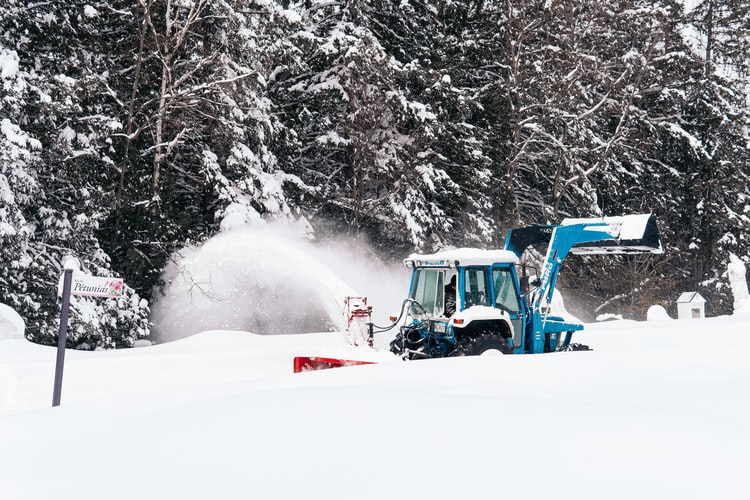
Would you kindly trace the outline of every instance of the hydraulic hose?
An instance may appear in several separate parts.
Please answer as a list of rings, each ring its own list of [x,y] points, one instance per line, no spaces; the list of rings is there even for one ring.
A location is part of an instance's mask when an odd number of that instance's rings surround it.
[[[400,313],[398,317],[391,325],[383,327],[371,323],[371,333],[381,333],[389,331],[395,327],[400,322],[403,317],[408,303],[419,303],[413,299],[407,298],[402,303],[401,309]]]

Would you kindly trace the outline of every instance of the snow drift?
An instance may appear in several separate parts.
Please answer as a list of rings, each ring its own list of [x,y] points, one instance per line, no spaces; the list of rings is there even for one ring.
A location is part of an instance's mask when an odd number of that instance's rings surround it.
[[[405,498],[540,499],[734,499],[750,497],[750,485],[744,478],[750,463],[750,401],[741,395],[750,394],[750,318],[746,316],[651,322],[614,321],[589,325],[576,339],[592,346],[594,351],[517,356],[454,358],[407,362],[392,358],[379,364],[292,374],[294,355],[319,355],[345,349],[342,333],[261,336],[242,332],[210,331],[167,344],[128,350],[68,353],[61,408],[50,408],[55,349],[17,340],[0,341],[0,490],[5,498],[16,500],[103,498],[114,499],[296,498],[359,499]],[[381,349],[390,339],[377,338]]]

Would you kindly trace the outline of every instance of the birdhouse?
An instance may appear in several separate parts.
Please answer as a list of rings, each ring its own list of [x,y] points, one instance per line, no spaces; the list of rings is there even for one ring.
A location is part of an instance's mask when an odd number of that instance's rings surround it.
[[[697,292],[683,292],[677,300],[677,313],[678,319],[682,319],[705,318],[705,306],[706,300]]]

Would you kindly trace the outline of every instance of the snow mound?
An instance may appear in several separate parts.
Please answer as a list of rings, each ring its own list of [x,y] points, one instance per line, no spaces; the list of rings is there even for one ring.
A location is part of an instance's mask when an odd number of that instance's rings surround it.
[[[663,306],[659,305],[653,305],[648,308],[647,314],[647,321],[657,321],[668,320],[672,319],[668,314],[666,310]]]
[[[25,323],[21,316],[14,310],[8,306],[0,303],[0,340],[23,339],[25,330]]]
[[[742,260],[734,254],[730,254],[730,262],[727,266],[727,272],[733,295],[734,300],[733,305],[735,313],[750,313],[750,292],[749,294],[746,278],[746,268]]]
[[[597,315],[596,320],[598,322],[615,321],[619,321],[623,320],[623,318],[621,314],[608,313],[604,313],[604,314]]]

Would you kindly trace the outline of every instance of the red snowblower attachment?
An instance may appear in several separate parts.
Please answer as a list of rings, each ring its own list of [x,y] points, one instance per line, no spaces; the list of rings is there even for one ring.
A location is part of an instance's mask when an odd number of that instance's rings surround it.
[[[347,320],[347,327],[346,336],[348,344],[353,347],[366,346],[372,348],[373,342],[371,324],[371,317],[372,307],[367,305],[367,297],[362,297],[349,296],[344,299],[343,313]],[[294,358],[294,373],[357,365],[371,364],[375,362],[312,356],[299,356]]]
[[[294,373],[327,369],[331,368],[371,364],[375,362],[352,360],[347,360],[334,358],[307,356],[299,356],[294,358]]]

